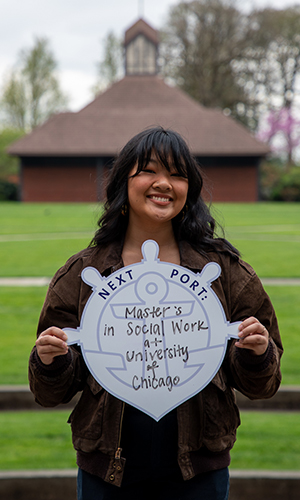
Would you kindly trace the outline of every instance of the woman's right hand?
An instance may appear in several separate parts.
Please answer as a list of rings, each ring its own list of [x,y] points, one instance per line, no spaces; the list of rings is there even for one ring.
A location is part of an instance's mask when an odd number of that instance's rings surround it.
[[[38,355],[40,359],[44,364],[48,365],[52,363],[55,357],[67,354],[68,350],[68,346],[66,342],[68,337],[64,331],[59,328],[55,327],[51,327],[41,333],[38,338],[36,342],[36,346]]]

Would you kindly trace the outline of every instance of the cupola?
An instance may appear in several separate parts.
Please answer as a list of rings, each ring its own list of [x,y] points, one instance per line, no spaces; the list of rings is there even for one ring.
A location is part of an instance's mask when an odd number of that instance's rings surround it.
[[[140,19],[125,32],[125,39],[124,43],[125,49],[125,69],[126,75],[153,75],[157,74],[157,66],[158,44],[159,43],[157,30],[154,29],[142,19]]]

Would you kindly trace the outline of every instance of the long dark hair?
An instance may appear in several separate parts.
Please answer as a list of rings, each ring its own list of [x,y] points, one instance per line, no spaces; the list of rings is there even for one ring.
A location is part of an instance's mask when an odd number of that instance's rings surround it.
[[[178,173],[188,178],[188,192],[185,208],[172,221],[174,234],[178,242],[184,240],[190,243],[198,252],[206,254],[207,250],[226,251],[237,257],[239,253],[226,239],[217,237],[216,232],[217,225],[201,195],[203,180],[200,167],[190,151],[184,139],[175,131],[159,127],[155,127],[144,131],[133,137],[122,149],[113,166],[107,186],[107,197],[104,207],[104,211],[98,222],[99,227],[90,245],[95,246],[105,245],[114,241],[120,241],[124,239],[128,224],[128,213],[124,215],[124,209],[128,202],[127,186],[129,174],[133,167],[137,165],[136,175],[147,166],[153,152],[168,171],[175,168]]]

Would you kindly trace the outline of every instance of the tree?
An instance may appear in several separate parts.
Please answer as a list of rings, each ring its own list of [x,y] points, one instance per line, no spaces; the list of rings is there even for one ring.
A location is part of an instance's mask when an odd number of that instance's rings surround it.
[[[19,61],[16,67],[12,69],[5,82],[3,88],[1,101],[1,105],[5,120],[8,125],[22,129],[31,129],[42,123],[52,114],[65,108],[68,100],[61,90],[55,72],[57,68],[57,64],[49,47],[49,41],[45,38],[36,38],[34,45],[32,49],[25,49],[20,52]]]
[[[262,114],[271,109],[291,106],[295,100],[295,89],[299,80],[300,66],[300,6],[280,10],[270,9],[253,10],[247,14],[238,8],[241,3],[237,0],[193,0],[180,3],[170,9],[169,19],[162,35],[162,74],[170,78],[180,87],[205,106],[218,107],[231,114],[247,125],[252,131],[256,129]]]
[[[300,147],[300,120],[295,117],[290,106],[286,106],[277,110],[271,110],[266,116],[265,122],[257,136],[261,140],[268,143],[275,154],[284,155],[286,158],[288,166],[294,163],[294,159],[295,151]]]
[[[274,110],[278,113],[282,109],[292,108],[295,104],[296,90],[300,76],[300,37],[299,33],[300,17],[300,6],[295,6],[280,10],[268,8],[254,11],[249,14],[249,20],[253,27],[252,34],[252,44],[245,49],[241,58],[233,63],[239,84],[246,86],[248,97],[248,102],[258,122],[261,115],[267,111]]]
[[[0,131],[0,201],[9,200],[18,200],[19,196],[19,160],[10,156],[6,153],[7,147],[13,142],[18,139],[25,133],[20,130],[14,129],[4,129]]]
[[[241,53],[248,43],[248,34],[247,17],[236,8],[236,2],[228,0],[197,0],[188,2],[182,2],[171,8],[168,22],[162,34],[161,54],[162,70],[163,75],[172,79],[176,84],[202,104],[209,107],[219,107],[236,115],[238,104],[247,100],[247,94],[243,86],[238,85],[235,72],[232,66],[232,61],[240,57]]]
[[[18,159],[7,154],[6,151],[9,145],[24,135],[24,133],[20,130],[7,128],[0,131],[0,180],[11,180],[17,176],[18,176]]]
[[[1,106],[3,113],[5,117],[5,121],[12,127],[16,129],[25,130],[26,126],[26,111],[27,103],[25,87],[24,81],[21,79],[16,71],[12,71],[4,85],[3,94],[1,100]]]
[[[104,91],[107,87],[115,82],[122,77],[123,69],[123,49],[121,40],[111,31],[106,36],[103,41],[103,57],[97,65],[98,69],[98,81],[92,90],[96,94],[101,91]]]

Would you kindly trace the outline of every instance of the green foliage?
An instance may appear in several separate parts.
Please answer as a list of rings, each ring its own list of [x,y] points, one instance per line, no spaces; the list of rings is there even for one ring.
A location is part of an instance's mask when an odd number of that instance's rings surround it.
[[[24,133],[22,130],[5,128],[0,131],[0,180],[9,180],[13,176],[17,176],[19,172],[18,171],[18,165],[19,161],[18,159],[8,155],[6,152],[8,146],[21,137]]]
[[[22,78],[21,74],[16,70],[11,70],[10,74],[6,76],[6,80],[4,84],[3,93],[1,100],[1,104],[4,111],[5,117],[5,122],[9,124],[9,125],[18,129],[25,129],[26,125],[26,96],[25,83]]]
[[[263,161],[260,168],[260,179],[261,195],[264,200],[294,202],[300,201],[300,165],[294,165],[284,164],[284,162],[277,158]]]
[[[272,191],[271,195],[271,199],[275,201],[289,201],[300,202],[300,166],[295,166],[290,168],[290,170],[282,175],[275,184]]]
[[[6,118],[6,122],[13,127],[24,130],[33,128],[47,119],[53,113],[66,107],[67,99],[62,92],[55,74],[57,64],[53,55],[49,47],[49,41],[45,38],[36,38],[34,44],[33,48],[21,50],[19,57],[19,63],[16,68],[11,70],[10,75],[7,76],[3,89],[1,101],[2,107]]]
[[[0,412],[0,423],[1,429],[6,431],[0,433],[0,446],[1,450],[0,459],[0,470],[31,470],[76,468],[75,453],[71,441],[71,434],[67,422],[69,412],[57,410],[58,411],[47,411],[31,412],[27,411],[15,412]]]
[[[242,424],[238,430],[237,441],[231,453],[232,458],[231,469],[273,470],[299,470],[300,466],[300,421],[298,413],[277,412],[272,413],[266,412],[241,412],[241,419]]]
[[[277,159],[266,160],[262,161],[260,167],[259,175],[260,189],[260,195],[261,199],[265,201],[267,200],[271,200],[274,188],[278,183],[280,179],[284,173],[285,167],[282,161],[276,158]]]
[[[18,187],[17,185],[8,181],[0,179],[0,201],[17,201],[18,199],[19,192]]]
[[[104,55],[102,59],[98,64],[98,82],[93,89],[95,94],[105,90],[108,86],[112,84],[120,78],[122,74],[123,62],[123,47],[122,42],[113,32],[109,32],[106,36],[103,41],[103,45]]]

